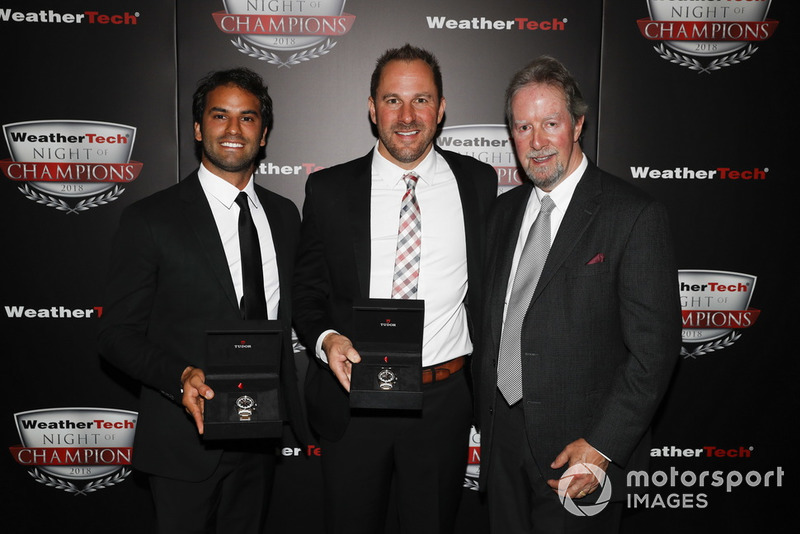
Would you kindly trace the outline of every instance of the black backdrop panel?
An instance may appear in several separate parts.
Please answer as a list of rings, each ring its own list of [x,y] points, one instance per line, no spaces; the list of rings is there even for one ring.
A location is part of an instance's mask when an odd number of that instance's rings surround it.
[[[538,0],[407,2],[336,0],[269,2],[197,0],[82,3],[10,0],[0,5],[0,44],[5,52],[4,107],[0,114],[6,141],[0,149],[3,254],[2,316],[7,392],[0,433],[10,453],[1,466],[8,490],[2,503],[4,530],[15,532],[87,531],[151,532],[152,514],[146,482],[125,463],[136,421],[136,386],[97,358],[94,343],[110,240],[124,206],[173,183],[196,167],[189,102],[197,80],[211,70],[241,65],[257,70],[268,82],[275,105],[275,126],[256,180],[301,205],[307,173],[366,154],[376,141],[367,115],[368,80],[376,58],[386,49],[409,42],[433,50],[442,64],[447,110],[441,144],[483,159],[497,167],[502,192],[515,165],[510,148],[487,152],[468,145],[473,138],[505,139],[502,93],[512,72],[540,53],[560,58],[579,79],[590,106],[583,142],[584,152],[602,167],[641,187],[668,206],[677,244],[684,305],[684,352],[655,426],[652,483],[629,500],[624,532],[763,531],[787,515],[789,477],[797,471],[790,441],[798,407],[798,366],[790,346],[797,291],[791,277],[792,254],[778,249],[778,234],[794,242],[790,204],[798,191],[789,169],[792,97],[797,94],[796,2],[629,0],[611,2]],[[278,453],[282,456],[270,511],[270,532],[320,532],[321,524],[320,448],[300,446],[287,434]],[[487,533],[485,508],[475,489],[479,436],[473,436],[458,532]],[[276,19],[272,36],[242,30],[248,4]],[[717,40],[667,41],[665,32],[691,28],[717,32]],[[734,32],[753,29],[753,41],[740,42]],[[313,32],[317,23],[325,36],[300,35],[299,24]],[[723,321],[714,331],[691,321]],[[297,347],[302,372],[308,357]]]
[[[792,444],[786,421],[796,420],[798,363],[787,343],[795,313],[789,303],[797,296],[791,273],[792,267],[776,236],[793,229],[791,205],[799,190],[789,166],[789,138],[779,124],[788,116],[786,96],[798,93],[797,43],[794,37],[798,12],[794,2],[678,2],[629,0],[605,4],[598,164],[644,189],[669,206],[677,245],[685,322],[705,313],[713,322],[748,309],[746,322],[739,328],[727,325],[711,340],[708,328],[685,328],[682,358],[655,428],[653,462],[654,472],[682,474],[659,487],[649,486],[638,502],[628,503],[633,514],[626,524],[628,532],[720,531],[741,532],[769,530],[785,522],[788,497],[785,487],[798,462],[787,451]],[[680,36],[677,24],[717,25],[717,34],[740,35],[745,21],[758,30],[753,41],[727,40],[667,41],[666,37]],[[649,27],[645,37],[636,21],[662,16],[667,3],[670,24]],[[727,481],[722,487],[698,480],[703,473],[717,473]],[[750,302],[744,308],[736,296],[744,286]],[[730,291],[701,290],[696,286],[716,284]],[[739,474],[744,479],[738,487],[727,487]],[[677,451],[694,450],[692,456]]]
[[[62,467],[16,463],[14,454],[6,454],[1,466],[4,490],[2,529],[6,532],[54,532],[67,530],[145,532],[152,516],[147,492],[125,464],[110,474],[96,466],[115,460],[111,455],[94,462],[89,458],[63,456],[71,446],[80,454],[114,454],[130,446],[128,430],[114,428],[111,409],[135,412],[124,419],[135,423],[136,400],[133,386],[101,363],[95,349],[95,329],[102,305],[102,287],[111,237],[123,206],[176,181],[174,6],[160,0],[83,2],[73,0],[32,2],[16,0],[0,4],[0,46],[4,52],[3,103],[0,119],[4,127],[25,122],[0,149],[0,158],[10,165],[27,161],[25,174],[18,173],[22,167],[5,166],[0,181],[0,219],[3,230],[2,330],[5,391],[0,436],[5,447],[26,446],[19,458],[27,462],[40,447],[60,445]],[[19,435],[13,414],[36,410],[37,424],[47,423],[50,429]],[[69,178],[44,184],[30,178],[49,166],[56,166]],[[103,191],[103,181],[120,168],[124,178]],[[97,408],[97,414],[63,410],[83,407]],[[99,428],[95,420],[111,424],[111,428]],[[112,154],[123,146],[121,156]]]

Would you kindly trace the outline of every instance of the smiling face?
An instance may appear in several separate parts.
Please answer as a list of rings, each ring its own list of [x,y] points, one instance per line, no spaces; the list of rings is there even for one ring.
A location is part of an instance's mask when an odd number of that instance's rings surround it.
[[[208,93],[201,124],[194,123],[195,139],[202,143],[202,163],[213,173],[240,188],[245,186],[253,171],[260,147],[266,145],[266,128],[262,125],[259,100],[255,95],[235,85],[224,85],[216,88]]]
[[[574,124],[568,110],[563,92],[559,87],[546,84],[530,84],[520,89],[511,99],[512,121],[512,133],[517,155],[528,176],[536,186],[545,191],[550,192],[567,176],[579,166],[582,156],[578,140],[581,134],[584,117],[579,117]]]
[[[403,169],[412,170],[431,150],[438,126],[443,117],[445,108],[445,99],[441,98],[434,82],[432,69],[423,60],[393,60],[386,64],[381,74],[375,97],[370,97],[369,104],[370,118],[377,128],[379,140],[378,150],[385,157]]]

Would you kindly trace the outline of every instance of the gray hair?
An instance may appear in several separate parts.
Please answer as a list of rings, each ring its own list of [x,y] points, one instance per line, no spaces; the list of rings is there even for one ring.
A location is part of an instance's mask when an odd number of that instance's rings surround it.
[[[545,84],[560,88],[565,96],[567,109],[570,113],[573,127],[578,119],[586,114],[588,110],[588,106],[583,97],[576,81],[562,63],[550,56],[540,56],[515,73],[510,82],[506,91],[505,109],[507,124],[511,127],[513,123],[513,114],[511,106],[511,102],[514,96],[518,91],[531,84]]]

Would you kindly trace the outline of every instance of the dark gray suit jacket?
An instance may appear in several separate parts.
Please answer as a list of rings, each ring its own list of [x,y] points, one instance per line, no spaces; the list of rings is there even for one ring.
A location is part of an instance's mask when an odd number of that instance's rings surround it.
[[[613,461],[608,478],[621,489],[625,480],[616,473],[644,466],[649,452],[646,438],[651,420],[668,384],[680,350],[681,328],[677,273],[666,210],[634,187],[590,164],[576,189],[553,244],[523,324],[521,345],[525,424],[536,461],[545,479],[560,477],[549,465],[569,442],[583,438]],[[490,217],[487,275],[487,304],[484,310],[483,343],[478,364],[478,407],[481,426],[481,476],[483,480],[491,465],[494,402],[505,402],[496,390],[498,352],[504,302],[514,250],[527,200],[534,189],[529,181],[499,197]]]
[[[307,182],[300,244],[295,269],[294,328],[312,356],[317,339],[326,329],[334,329],[345,335],[351,336],[352,308],[354,298],[369,298],[370,266],[370,207],[372,150],[367,156],[311,174]],[[457,181],[465,223],[469,285],[467,300],[467,309],[472,322],[478,326],[482,291],[482,267],[484,248],[484,223],[497,189],[496,173],[490,166],[472,158],[438,149],[449,165]],[[313,356],[306,380],[306,399],[309,421],[316,432],[330,440],[337,440],[346,428],[349,418],[349,401],[346,393],[330,370]],[[474,328],[473,344],[477,348]]]
[[[207,478],[218,464],[221,448],[205,447],[194,424],[181,405],[180,376],[187,365],[205,368],[206,331],[212,324],[240,319],[240,311],[224,251],[211,210],[195,172],[178,184],[135,203],[124,210],[113,248],[98,341],[102,356],[143,385],[134,448],[134,466],[146,472],[182,480],[197,481]],[[292,202],[257,185],[256,191],[267,215],[276,249],[281,296],[278,318],[286,325],[281,377],[286,411],[293,421],[301,421],[301,408],[291,341],[291,272],[299,228],[299,213]],[[295,429],[303,437],[303,426]]]

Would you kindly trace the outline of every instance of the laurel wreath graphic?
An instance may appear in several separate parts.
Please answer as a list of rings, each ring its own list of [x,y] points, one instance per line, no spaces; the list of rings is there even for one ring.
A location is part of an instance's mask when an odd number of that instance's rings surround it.
[[[241,52],[249,56],[266,62],[270,64],[278,65],[279,68],[284,67],[288,68],[299,63],[320,57],[328,53],[337,43],[328,38],[327,41],[318,47],[311,48],[291,55],[285,60],[281,59],[277,54],[252,46],[244,42],[240,36],[235,40],[231,40],[231,43]]]
[[[48,487],[62,490],[75,495],[87,495],[98,490],[107,488],[115,485],[125,480],[132,470],[124,468],[117,472],[107,477],[91,481],[81,488],[74,483],[44,474],[37,467],[27,473],[38,482]]]
[[[711,342],[700,346],[695,350],[691,352],[682,347],[681,350],[681,355],[685,359],[690,358],[694,359],[698,356],[701,356],[730,346],[742,336],[736,332],[732,332],[729,336],[723,339]]]
[[[107,204],[119,198],[125,189],[116,184],[112,190],[102,194],[81,200],[73,208],[61,198],[51,196],[31,189],[29,185],[26,184],[18,189],[27,198],[37,203],[63,211],[67,214],[73,213],[78,214],[83,211],[96,207]]]
[[[708,73],[726,67],[740,63],[750,58],[759,49],[750,43],[744,50],[714,60],[704,67],[701,62],[694,58],[673,51],[667,48],[663,43],[653,47],[661,58],[690,69],[698,71],[698,73]]]

